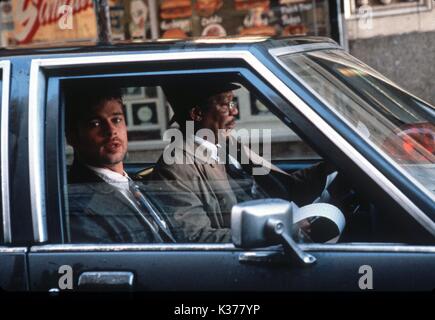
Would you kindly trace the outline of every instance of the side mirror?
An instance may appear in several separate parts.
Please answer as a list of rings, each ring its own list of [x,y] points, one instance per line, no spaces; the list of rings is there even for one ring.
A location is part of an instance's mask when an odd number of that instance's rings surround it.
[[[285,251],[303,265],[308,265],[312,264],[316,261],[315,257],[302,251],[292,238],[293,212],[298,208],[294,203],[279,199],[263,199],[244,202],[236,205],[232,208],[231,223],[232,239],[235,246],[247,249],[271,246],[271,245],[282,244]]]

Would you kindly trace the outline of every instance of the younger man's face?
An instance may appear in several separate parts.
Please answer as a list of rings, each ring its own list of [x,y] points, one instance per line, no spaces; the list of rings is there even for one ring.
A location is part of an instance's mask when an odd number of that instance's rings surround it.
[[[127,129],[121,101],[114,99],[102,101],[79,121],[76,133],[71,143],[80,160],[90,165],[98,167],[104,167],[116,171],[122,171],[124,167],[122,163],[126,155],[128,142],[127,137]]]

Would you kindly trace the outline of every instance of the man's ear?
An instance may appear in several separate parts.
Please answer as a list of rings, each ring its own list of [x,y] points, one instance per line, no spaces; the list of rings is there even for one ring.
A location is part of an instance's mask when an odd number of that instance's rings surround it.
[[[196,121],[201,121],[203,116],[203,112],[201,111],[199,107],[195,107],[191,109],[189,113],[190,117],[191,120]]]

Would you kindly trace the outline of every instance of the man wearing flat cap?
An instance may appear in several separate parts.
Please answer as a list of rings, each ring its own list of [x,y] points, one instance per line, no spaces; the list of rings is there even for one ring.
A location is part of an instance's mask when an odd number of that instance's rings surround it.
[[[284,172],[239,143],[230,135],[236,124],[236,117],[239,111],[235,103],[233,91],[241,87],[228,81],[209,80],[195,82],[187,81],[183,84],[162,86],[166,96],[174,112],[174,116],[171,122],[177,122],[183,135],[183,143],[175,147],[171,154],[175,155],[175,161],[167,161],[168,145],[157,163],[150,182],[155,183],[159,191],[157,197],[161,207],[171,224],[172,230],[178,242],[231,242],[231,210],[234,205],[240,202],[259,198],[276,197],[294,201],[299,205],[310,203],[319,196],[325,183],[328,172],[323,163],[291,175]],[[270,170],[269,174],[261,176],[252,176],[254,165],[266,167]],[[222,140],[227,147],[233,145],[237,151],[237,155],[223,151]],[[242,153],[250,163],[241,163]]]

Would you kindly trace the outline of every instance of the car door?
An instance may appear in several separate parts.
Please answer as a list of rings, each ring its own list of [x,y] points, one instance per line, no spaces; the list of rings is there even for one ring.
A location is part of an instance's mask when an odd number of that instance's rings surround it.
[[[62,81],[69,78],[78,81],[84,76],[105,77],[152,76],[173,75],[184,76],[200,72],[220,76],[225,73],[237,76],[250,88],[260,94],[268,106],[286,125],[296,122],[300,135],[310,141],[316,149],[332,154],[331,159],[344,158],[339,162],[351,174],[374,187],[374,192],[389,205],[396,202],[394,209],[403,211],[394,199],[370,180],[368,173],[361,170],[328,139],[305,114],[296,111],[277,89],[260,75],[264,67],[249,51],[222,51],[212,49],[201,52],[191,51],[127,54],[90,55],[33,61],[30,83],[29,110],[29,121],[35,121],[28,135],[33,146],[37,146],[29,156],[29,161],[38,161],[37,170],[30,173],[39,178],[33,180],[31,190],[41,190],[33,194],[34,199],[35,231],[34,243],[28,254],[30,282],[30,289],[36,291],[81,290],[200,291],[256,290],[273,291],[304,291],[413,290],[434,290],[435,247],[428,245],[409,245],[398,243],[382,243],[300,244],[300,248],[315,257],[316,263],[306,266],[300,261],[293,259],[279,247],[265,249],[249,247],[237,248],[231,243],[214,244],[192,243],[116,243],[110,244],[88,243],[68,243],[65,214],[67,203],[65,195],[65,154],[61,127],[62,111]],[[224,56],[215,69],[212,64],[218,55]],[[414,231],[425,233],[424,227],[413,225]],[[165,61],[172,61],[173,68],[163,67]],[[419,272],[413,272],[418,265]]]

